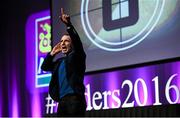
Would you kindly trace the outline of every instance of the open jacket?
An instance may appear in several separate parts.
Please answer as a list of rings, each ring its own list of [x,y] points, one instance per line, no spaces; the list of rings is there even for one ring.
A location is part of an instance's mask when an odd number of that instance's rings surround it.
[[[82,43],[80,39],[78,34],[72,25],[73,24],[69,24],[68,26],[67,24],[67,31],[69,34],[71,38],[73,46],[73,50],[65,57],[60,58],[55,61],[53,61],[54,56],[51,56],[50,53],[48,53],[41,67],[42,70],[47,71],[51,71],[52,73],[51,82],[50,80],[49,89],[49,93],[52,99],[56,101],[59,101],[59,90],[58,73],[58,69],[63,59],[65,60],[66,70],[66,74],[68,82],[74,91],[76,93],[80,95],[84,96],[85,88],[83,83],[84,79],[84,75],[86,67],[85,63],[86,57],[86,55],[83,48]]]

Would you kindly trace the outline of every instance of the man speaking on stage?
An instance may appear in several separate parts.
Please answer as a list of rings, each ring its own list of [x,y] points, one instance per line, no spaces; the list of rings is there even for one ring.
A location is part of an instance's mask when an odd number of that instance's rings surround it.
[[[48,53],[41,67],[42,70],[47,71],[51,71],[52,75],[51,80],[49,86],[49,93],[52,99],[58,102],[58,106],[57,115],[60,116],[83,116],[85,115],[86,107],[86,102],[84,93],[85,91],[85,87],[83,83],[84,79],[84,75],[86,67],[85,60],[86,62],[86,55],[84,51],[82,43],[78,34],[77,33],[70,20],[70,16],[64,13],[64,11],[62,7],[61,9],[61,16],[60,18],[62,22],[66,25],[67,29],[67,33],[64,34],[61,38],[60,42],[54,46],[54,47],[50,53]],[[61,52],[64,56],[54,61],[53,60],[56,54],[57,54]]]

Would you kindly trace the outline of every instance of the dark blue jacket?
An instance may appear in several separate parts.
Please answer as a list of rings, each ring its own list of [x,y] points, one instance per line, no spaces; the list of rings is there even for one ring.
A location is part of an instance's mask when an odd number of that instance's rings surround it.
[[[85,71],[86,67],[85,63],[86,57],[86,55],[83,48],[82,43],[80,39],[78,34],[72,25],[71,24],[67,26],[67,31],[69,34],[71,38],[73,45],[73,50],[65,57],[60,58],[55,61],[53,61],[54,56],[51,56],[50,53],[48,53],[41,67],[42,70],[47,71],[51,71],[52,73],[51,82],[50,80],[49,89],[49,93],[52,99],[56,101],[59,101],[59,90],[58,73],[58,68],[60,65],[62,61],[62,59],[65,59],[66,70],[67,74],[67,78],[70,85],[74,91],[76,93],[80,95],[84,96],[85,88],[84,83],[83,85]]]

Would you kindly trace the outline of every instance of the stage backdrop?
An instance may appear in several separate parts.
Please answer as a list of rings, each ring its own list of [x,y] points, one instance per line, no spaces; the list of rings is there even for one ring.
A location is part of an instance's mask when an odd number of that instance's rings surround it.
[[[33,116],[49,116],[54,114],[57,109],[57,104],[52,100],[48,94],[48,87],[51,75],[49,72],[42,71],[40,68],[45,56],[60,39],[65,30],[65,26],[59,21],[60,10],[61,6],[65,9],[65,13],[69,13],[71,15],[71,19],[80,36],[87,54],[87,71],[84,82],[86,90],[87,111],[98,110],[109,110],[142,106],[152,106],[174,104],[180,104],[180,65],[178,49],[179,49],[178,30],[180,27],[178,20],[179,16],[179,10],[180,2],[175,0],[170,1],[168,0],[118,0],[109,0],[110,2],[98,0],[87,1],[83,0],[62,1],[54,0],[52,2],[52,10],[51,15],[49,10],[42,11],[31,14],[26,23],[26,61],[27,65],[26,70],[26,85],[28,90],[32,96],[30,99],[33,104],[31,108]],[[155,62],[158,60],[162,60],[157,63]],[[145,63],[138,65],[134,64]],[[178,59],[171,59],[176,57]],[[153,63],[146,63],[154,61]],[[52,29],[52,34],[50,33]]]

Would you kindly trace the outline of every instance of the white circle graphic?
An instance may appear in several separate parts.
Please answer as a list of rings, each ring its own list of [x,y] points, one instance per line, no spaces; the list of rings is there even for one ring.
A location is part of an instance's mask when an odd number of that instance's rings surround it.
[[[158,8],[160,4],[159,0],[157,0],[156,4],[155,9],[151,17],[148,22],[140,32],[131,38],[127,40],[120,42],[115,42],[117,43],[111,42],[109,42],[104,40],[95,33],[92,28],[89,21],[88,12],[88,8],[89,0],[82,0],[81,7],[81,12],[80,10],[81,16],[81,20],[83,28],[85,32],[85,33],[92,43],[96,45],[98,47],[104,50],[109,51],[122,51],[133,47],[138,44],[142,41],[150,34],[157,24],[163,11],[164,6],[165,4],[165,0],[163,0],[159,11],[158,10]],[[141,34],[145,32],[146,29],[151,25],[152,21],[155,17],[155,15],[157,12],[159,12],[159,13],[155,21],[151,27],[144,35],[140,37]],[[107,45],[113,46],[113,47],[110,48],[102,45],[95,41],[92,37],[94,37],[99,41]],[[135,39],[138,40],[127,46],[126,47],[122,47],[122,43],[123,44],[125,44],[135,40]],[[121,47],[116,47],[114,46],[121,46]],[[85,13],[85,17],[84,15]]]

